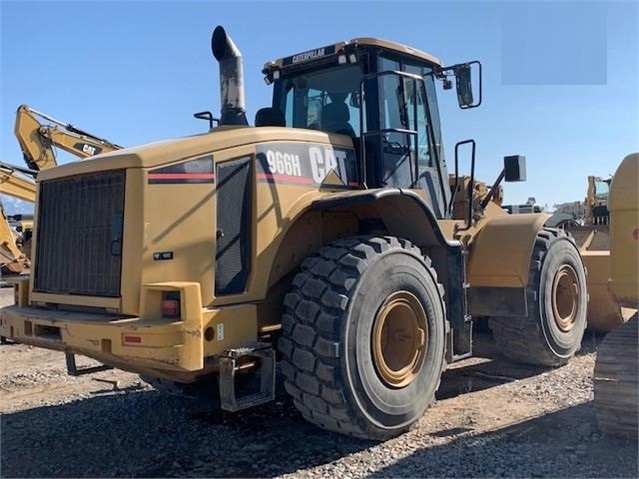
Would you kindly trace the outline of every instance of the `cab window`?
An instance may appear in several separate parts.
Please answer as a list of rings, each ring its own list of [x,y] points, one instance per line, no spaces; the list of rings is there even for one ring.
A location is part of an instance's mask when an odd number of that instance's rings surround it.
[[[362,75],[361,65],[345,65],[326,69],[297,73],[294,77],[284,78],[278,81],[275,87],[281,89],[279,109],[285,114],[286,126],[291,127],[315,129],[330,132],[359,136],[360,128],[360,109],[359,92]]]

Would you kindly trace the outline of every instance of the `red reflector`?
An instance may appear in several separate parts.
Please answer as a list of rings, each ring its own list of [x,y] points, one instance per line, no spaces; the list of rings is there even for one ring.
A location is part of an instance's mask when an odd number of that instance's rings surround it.
[[[140,343],[142,342],[142,338],[139,336],[124,336],[124,342],[129,343]]]
[[[180,310],[179,300],[170,299],[162,300],[161,310],[164,317],[178,317]]]

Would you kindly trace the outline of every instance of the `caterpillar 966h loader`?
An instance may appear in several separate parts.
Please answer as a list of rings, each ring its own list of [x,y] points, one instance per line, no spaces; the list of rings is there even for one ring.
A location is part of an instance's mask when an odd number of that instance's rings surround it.
[[[638,316],[636,312],[626,323],[618,326],[609,332],[597,351],[594,373],[594,405],[600,429],[611,435],[638,439],[639,423],[639,339]],[[634,153],[625,157],[617,169],[610,186],[609,204],[610,228],[610,263],[609,288],[614,299],[621,305],[635,310],[639,308],[639,196],[638,192],[639,168],[639,153]]]
[[[488,316],[502,353],[516,360],[555,367],[567,363],[580,346],[586,319],[585,273],[578,249],[568,234],[542,226],[548,215],[509,215],[491,200],[501,181],[524,180],[524,157],[506,156],[503,169],[487,196],[474,194],[474,140],[456,144],[452,188],[443,149],[436,85],[452,88],[454,76],[460,107],[467,108],[481,104],[481,94],[473,96],[472,72],[482,72],[479,61],[444,67],[437,58],[408,46],[375,38],[358,38],[268,62],[262,72],[273,90],[272,106],[258,111],[252,127],[245,116],[241,53],[220,26],[212,34],[212,53],[220,63],[221,119],[208,133],[116,151],[39,173],[33,265],[29,280],[15,282],[17,304],[1,310],[2,334],[28,344],[80,354],[141,375],[154,385],[185,389],[201,385],[216,389],[223,410],[234,411],[272,400],[278,358],[286,387],[303,416],[316,425],[340,433],[382,440],[401,434],[417,422],[432,401],[446,364],[472,355],[472,316]],[[471,151],[470,181],[461,181],[457,153],[467,146]]]

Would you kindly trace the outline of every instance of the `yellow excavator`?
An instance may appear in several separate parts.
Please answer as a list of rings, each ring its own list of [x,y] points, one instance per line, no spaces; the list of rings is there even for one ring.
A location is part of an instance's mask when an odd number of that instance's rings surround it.
[[[31,108],[23,103],[17,108],[14,132],[21,148],[27,169],[0,162],[0,194],[5,194],[34,204],[36,196],[35,178],[39,171],[49,169],[58,165],[55,147],[82,159],[102,153],[118,150],[123,147]],[[19,274],[29,266],[29,240],[32,225],[20,219],[22,235],[11,226],[9,217],[0,203],[2,219],[0,219],[0,264],[4,273]]]
[[[29,267],[29,258],[28,245],[31,233],[32,221],[27,220],[27,216],[21,215],[17,218],[7,215],[1,202],[0,203],[0,263],[2,274],[19,274]],[[35,202],[36,194],[36,186],[34,181],[22,175],[26,173],[33,176],[36,172],[0,162],[0,192],[24,201]],[[19,223],[14,227],[12,223]]]
[[[594,404],[599,429],[610,435],[624,437],[637,440],[639,411],[638,330],[638,317],[636,312],[626,323],[618,326],[608,333],[598,350],[594,371]],[[625,157],[619,166],[611,182],[609,199],[610,221],[610,264],[609,287],[612,295],[618,303],[629,308],[639,308],[639,197],[637,183],[639,176],[639,153],[634,153]]]
[[[17,110],[14,132],[23,153],[24,160],[29,168],[36,171],[45,170],[57,166],[55,147],[80,158],[84,158],[111,151],[122,149],[123,147],[78,128],[71,124],[63,122],[23,104]],[[50,124],[43,124],[39,119],[49,120]]]

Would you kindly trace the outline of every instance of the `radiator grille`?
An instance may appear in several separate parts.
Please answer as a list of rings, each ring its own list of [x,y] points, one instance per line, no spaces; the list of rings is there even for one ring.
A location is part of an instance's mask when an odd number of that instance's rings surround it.
[[[124,169],[76,176],[41,182],[38,218],[36,263],[34,270],[34,291],[47,293],[118,297],[120,293],[120,286],[125,175]]]
[[[217,240],[215,275],[215,292],[216,296],[240,293],[244,291],[248,279],[250,264],[250,238],[251,166],[252,162],[249,158],[217,164],[217,183],[216,187],[217,215],[217,228],[220,234]]]

